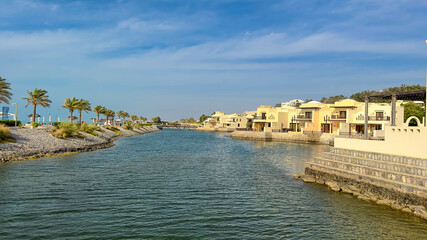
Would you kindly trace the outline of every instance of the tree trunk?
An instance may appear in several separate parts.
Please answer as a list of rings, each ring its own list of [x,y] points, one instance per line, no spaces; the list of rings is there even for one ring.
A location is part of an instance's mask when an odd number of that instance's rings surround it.
[[[81,117],[82,110],[79,110],[79,123],[82,124]]]
[[[33,104],[33,111],[32,122],[35,122],[36,114],[36,106],[37,105]]]
[[[97,117],[96,120],[98,126],[99,124],[99,113],[97,113]]]
[[[70,110],[70,123],[73,123],[73,112],[74,111]]]

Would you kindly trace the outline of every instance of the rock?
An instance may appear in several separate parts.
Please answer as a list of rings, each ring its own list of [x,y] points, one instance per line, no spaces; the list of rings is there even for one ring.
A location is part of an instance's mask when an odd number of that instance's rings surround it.
[[[315,183],[316,181],[316,180],[313,176],[307,175],[303,175],[305,176],[301,176],[301,180],[305,182],[306,183]]]
[[[415,215],[424,219],[427,219],[427,212],[425,208],[421,206],[417,206],[414,211],[414,213]]]
[[[392,208],[396,210],[400,210],[404,208],[404,207],[396,202],[392,204],[391,207]]]
[[[387,199],[380,199],[379,201],[378,199],[376,203],[380,205],[384,205],[391,206],[395,203],[395,201]]]
[[[322,178],[318,178],[320,179],[316,179],[316,183],[321,184],[325,184],[325,180]]]
[[[325,183],[331,190],[339,192],[341,189],[337,182],[328,180],[326,181],[325,182]]]
[[[349,194],[353,194],[356,192],[352,190],[351,190],[349,186],[350,185],[345,185],[341,187],[342,192],[345,193]]]
[[[289,176],[295,177],[293,178],[297,180],[301,179],[301,174],[292,174]]]
[[[405,207],[400,210],[407,213],[412,213],[414,212],[410,209],[406,207]]]
[[[362,194],[358,196],[358,200],[359,199],[367,201],[371,201],[371,196],[370,196],[366,194]]]
[[[410,209],[413,211],[417,210],[418,209],[425,210],[425,207],[420,205],[410,205],[409,208]]]

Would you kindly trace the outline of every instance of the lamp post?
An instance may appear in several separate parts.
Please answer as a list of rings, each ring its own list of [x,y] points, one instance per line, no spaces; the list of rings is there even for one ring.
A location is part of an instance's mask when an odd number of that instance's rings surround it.
[[[15,118],[14,116],[15,120],[15,128],[17,125],[17,117],[18,107],[18,103],[12,103],[12,107],[14,104],[16,109],[15,112]]]

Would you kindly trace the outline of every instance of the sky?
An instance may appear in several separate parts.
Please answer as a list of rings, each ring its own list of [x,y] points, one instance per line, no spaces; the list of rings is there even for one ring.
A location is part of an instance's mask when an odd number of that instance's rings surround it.
[[[86,98],[94,106],[99,104],[116,111],[121,110],[140,116],[151,118],[157,116],[170,121],[221,111],[237,113],[255,109],[260,105],[272,105],[294,99],[314,99],[342,94],[346,96],[365,90],[378,90],[403,84],[416,84],[425,85],[427,57],[427,1],[413,0],[402,1],[374,0],[343,1],[339,0],[312,1],[288,0],[174,0],[56,1],[0,0],[0,75],[11,83],[13,98],[11,102],[17,102],[19,107],[18,119],[29,120],[25,117],[32,112],[30,107],[24,109],[26,91],[40,88],[48,91],[52,104],[48,109],[39,108],[38,113],[44,116],[49,114],[61,116],[64,121],[69,111],[61,107],[66,97]],[[95,116],[92,112],[84,115],[85,119]],[[14,106],[10,106],[10,111],[15,112]]]

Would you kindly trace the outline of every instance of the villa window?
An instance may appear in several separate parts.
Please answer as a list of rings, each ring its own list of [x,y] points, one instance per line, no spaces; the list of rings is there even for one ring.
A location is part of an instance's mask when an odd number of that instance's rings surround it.
[[[266,113],[262,113],[261,119],[266,119]]]
[[[340,111],[339,115],[341,119],[345,119],[346,117],[346,111]]]
[[[311,119],[312,117],[312,112],[305,112],[305,118],[307,119]]]
[[[376,112],[376,119],[379,120],[383,120],[384,117],[384,113],[382,112]]]

